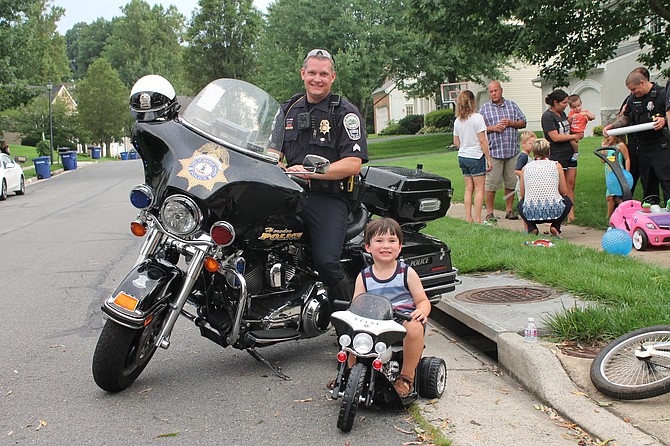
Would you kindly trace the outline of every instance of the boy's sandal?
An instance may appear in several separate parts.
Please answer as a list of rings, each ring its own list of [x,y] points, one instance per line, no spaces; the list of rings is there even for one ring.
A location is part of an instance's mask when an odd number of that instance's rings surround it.
[[[393,386],[397,393],[400,398],[404,398],[408,396],[412,392],[413,388],[413,380],[407,376],[401,374],[395,381]]]

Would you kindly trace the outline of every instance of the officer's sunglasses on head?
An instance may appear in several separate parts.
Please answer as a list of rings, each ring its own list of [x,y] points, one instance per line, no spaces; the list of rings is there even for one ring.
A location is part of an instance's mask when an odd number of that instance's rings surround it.
[[[307,59],[311,57],[315,57],[319,55],[323,56],[323,57],[332,61],[334,66],[334,59],[330,53],[326,50],[322,49],[313,49],[306,55],[305,60],[306,61]]]

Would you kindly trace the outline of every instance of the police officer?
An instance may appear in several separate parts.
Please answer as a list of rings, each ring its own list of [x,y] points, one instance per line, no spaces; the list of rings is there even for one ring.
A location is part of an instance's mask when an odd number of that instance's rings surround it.
[[[326,288],[329,300],[351,300],[353,289],[340,263],[341,252],[345,239],[350,203],[350,192],[354,177],[359,174],[362,163],[367,162],[368,157],[366,137],[362,117],[354,105],[337,95],[331,94],[331,86],[336,77],[333,57],[325,49],[314,49],[308,53],[304,60],[301,75],[306,91],[297,95],[282,105],[285,116],[284,144],[278,159],[286,159],[285,169],[289,172],[304,172],[303,161],[306,155],[311,154],[323,156],[332,162],[326,174],[297,175],[309,181],[308,200],[301,214],[309,231],[315,268]]]
[[[659,181],[664,195],[664,200],[670,199],[670,151],[668,138],[669,134],[666,125],[666,93],[664,88],[652,83],[641,73],[634,71],[626,77],[626,85],[631,93],[627,101],[623,114],[612,123],[602,130],[607,137],[607,131],[614,128],[645,123],[654,121],[654,129],[637,133],[640,179],[644,196],[659,195]]]

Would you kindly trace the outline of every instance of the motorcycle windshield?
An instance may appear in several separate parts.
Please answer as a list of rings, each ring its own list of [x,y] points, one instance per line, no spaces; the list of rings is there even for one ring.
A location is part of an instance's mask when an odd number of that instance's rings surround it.
[[[278,102],[262,89],[243,81],[232,79],[218,79],[207,85],[192,101],[181,116],[184,124],[208,138],[234,150],[257,157],[277,161],[279,152],[282,146],[284,127],[283,113]]]
[[[349,311],[359,316],[371,319],[382,320],[393,320],[393,311],[392,306],[389,300],[382,296],[372,294],[364,293],[357,296],[352,302],[349,308]]]

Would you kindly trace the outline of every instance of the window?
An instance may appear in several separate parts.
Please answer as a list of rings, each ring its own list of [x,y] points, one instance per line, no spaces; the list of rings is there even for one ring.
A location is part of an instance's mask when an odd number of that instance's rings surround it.
[[[405,114],[406,116],[413,115],[414,113],[414,105],[412,104],[407,104],[405,107]]]

